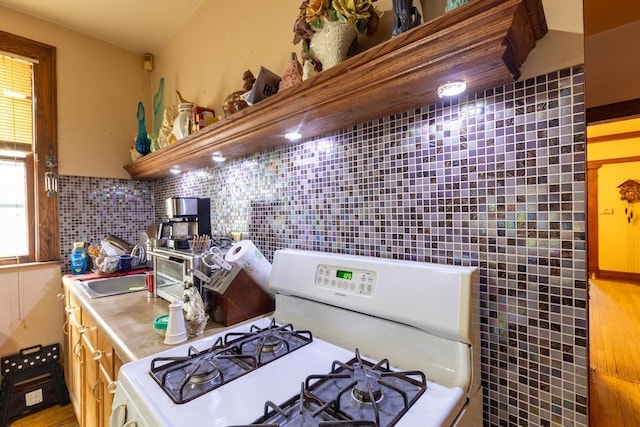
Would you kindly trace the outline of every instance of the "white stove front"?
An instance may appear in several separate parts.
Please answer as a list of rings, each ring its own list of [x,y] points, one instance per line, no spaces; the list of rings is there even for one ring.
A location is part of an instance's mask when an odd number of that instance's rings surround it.
[[[267,400],[279,405],[300,393],[301,385],[309,375],[330,374],[333,361],[347,362],[353,359],[357,347],[364,358],[374,363],[387,358],[393,371],[422,371],[428,380],[427,389],[395,425],[401,427],[427,427],[481,425],[481,397],[479,381],[479,329],[478,268],[282,249],[275,254],[269,284],[276,296],[275,320],[279,325],[290,324],[297,330],[311,330],[313,342],[184,404],[175,404],[149,374],[152,358],[159,356],[186,356],[188,346],[184,345],[125,365],[121,368],[113,408],[112,427],[136,420],[138,426],[157,427],[183,425],[235,426],[251,424],[263,415]],[[251,325],[242,325],[194,343],[198,351],[208,349],[218,337],[233,331],[248,331]],[[261,319],[253,324],[261,328],[269,326],[271,319]],[[127,405],[126,418],[122,407],[123,403]]]
[[[279,405],[299,393],[301,384],[308,375],[329,373],[333,361],[347,362],[354,357],[355,349],[344,349],[314,337],[313,342],[185,404],[175,404],[164,392],[149,373],[151,361],[154,357],[186,355],[188,346],[184,345],[125,365],[121,368],[118,379],[119,383],[113,405],[112,426],[120,426],[128,422],[136,422],[137,426],[157,427],[182,425],[189,426],[203,425],[222,427],[250,424],[263,415],[265,402],[271,401]],[[459,388],[448,388],[428,381],[427,390],[396,425],[400,427],[421,426],[440,426],[450,424],[466,401],[465,393]],[[199,350],[208,349],[217,336],[202,339],[193,345]],[[261,319],[252,324],[263,328],[269,326],[270,319]],[[249,325],[244,325],[229,331],[245,331],[249,329]],[[122,404],[126,404],[126,422],[124,415]]]

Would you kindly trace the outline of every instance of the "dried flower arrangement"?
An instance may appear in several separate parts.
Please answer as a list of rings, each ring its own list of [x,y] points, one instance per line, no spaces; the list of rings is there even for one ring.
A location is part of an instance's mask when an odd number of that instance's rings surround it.
[[[294,35],[293,44],[303,41],[302,54],[304,60],[314,60],[309,54],[309,44],[315,33],[321,31],[326,21],[333,22],[342,22],[354,25],[358,33],[365,35],[373,35],[377,30],[380,16],[373,5],[376,0],[304,0],[301,5],[299,14],[294,25]]]

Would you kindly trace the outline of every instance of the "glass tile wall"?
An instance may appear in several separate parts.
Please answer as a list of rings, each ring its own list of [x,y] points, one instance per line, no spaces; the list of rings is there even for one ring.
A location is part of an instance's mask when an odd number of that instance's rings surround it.
[[[586,426],[588,399],[585,221],[585,131],[583,69],[578,66],[464,97],[458,102],[443,102],[368,122],[348,129],[180,176],[153,183],[153,198],[145,182],[130,182],[124,193],[140,195],[139,216],[156,214],[156,223],[162,219],[164,198],[174,196],[211,197],[213,234],[245,233],[271,261],[275,250],[287,247],[480,267],[482,371],[485,426]],[[68,206],[87,202],[61,193],[61,224],[71,235],[77,226],[82,236],[104,220],[118,225],[108,230],[123,230],[132,215],[124,199],[103,197],[97,183],[67,178],[61,184],[93,194],[88,200],[107,203],[90,225],[80,218],[88,211]],[[127,183],[99,180],[108,194],[118,193],[113,187]],[[155,202],[155,209],[149,210],[148,200]],[[71,239],[61,247],[70,247]]]
[[[75,241],[98,243],[108,235],[112,234],[133,244],[138,243],[140,232],[144,232],[148,226],[154,223],[152,188],[151,182],[114,179],[68,176],[59,176],[59,192],[60,256],[63,274],[69,273],[69,257]]]

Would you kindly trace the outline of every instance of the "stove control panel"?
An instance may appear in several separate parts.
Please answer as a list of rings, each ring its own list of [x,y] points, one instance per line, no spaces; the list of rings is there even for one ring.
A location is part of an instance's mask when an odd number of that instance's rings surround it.
[[[375,295],[377,276],[376,272],[371,270],[361,270],[350,268],[320,264],[316,270],[315,283],[317,287],[332,289],[345,293],[366,296],[371,296]]]

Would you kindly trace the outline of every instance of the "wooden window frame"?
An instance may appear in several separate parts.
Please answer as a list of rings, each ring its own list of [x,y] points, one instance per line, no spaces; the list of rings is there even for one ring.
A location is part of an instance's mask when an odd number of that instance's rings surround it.
[[[44,186],[44,173],[51,171],[57,173],[57,166],[50,168],[47,164],[47,157],[57,158],[58,151],[57,132],[57,94],[56,71],[56,48],[27,38],[0,31],[0,50],[6,52],[38,60],[34,67],[34,83],[33,94],[36,105],[34,116],[35,139],[32,161],[27,160],[28,181],[32,183],[29,187],[28,217],[33,219],[29,223],[29,259],[1,259],[0,265],[14,264],[24,262],[37,262],[56,261],[60,259],[59,244],[58,201],[57,195],[49,198]]]

